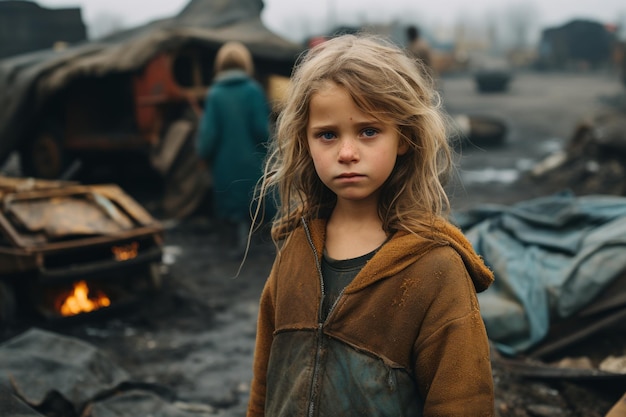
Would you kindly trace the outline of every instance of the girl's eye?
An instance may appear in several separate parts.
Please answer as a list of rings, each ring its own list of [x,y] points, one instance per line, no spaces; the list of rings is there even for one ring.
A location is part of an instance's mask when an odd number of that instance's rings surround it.
[[[378,132],[376,129],[372,128],[367,128],[363,130],[363,135],[367,137],[371,137],[375,136]]]
[[[327,140],[331,140],[335,138],[335,135],[331,132],[323,132],[318,135],[321,139]]]

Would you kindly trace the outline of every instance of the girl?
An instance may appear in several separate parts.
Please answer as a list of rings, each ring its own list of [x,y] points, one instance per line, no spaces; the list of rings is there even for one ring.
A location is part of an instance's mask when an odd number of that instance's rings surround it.
[[[273,225],[272,236],[281,245],[261,298],[248,416],[489,416],[494,414],[493,386],[488,341],[475,293],[488,287],[494,277],[459,230],[446,221],[449,205],[441,180],[451,165],[451,154],[436,92],[420,68],[397,47],[374,37],[346,35],[328,41],[310,50],[292,76],[288,98],[278,120],[277,133],[261,187],[264,195],[269,186],[277,186],[281,204]]]

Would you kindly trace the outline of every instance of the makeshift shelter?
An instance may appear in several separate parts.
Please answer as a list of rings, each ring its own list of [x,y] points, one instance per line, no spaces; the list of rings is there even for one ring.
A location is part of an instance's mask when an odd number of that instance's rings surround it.
[[[602,23],[594,21],[576,19],[558,27],[553,27],[543,30],[538,50],[539,54],[537,66],[542,69],[567,69],[576,68],[581,66],[595,68],[601,68],[609,65],[616,41],[615,34],[609,31]]]
[[[57,178],[68,174],[72,160],[89,157],[106,158],[113,154],[137,152],[149,157],[156,170],[164,176],[169,194],[178,196],[176,202],[167,204],[171,215],[183,215],[194,208],[206,184],[189,183],[190,178],[199,178],[197,164],[193,157],[193,146],[189,144],[195,128],[195,119],[211,79],[215,54],[223,43],[234,40],[244,43],[252,53],[257,77],[266,87],[272,74],[288,76],[302,48],[268,30],[259,17],[264,4],[259,0],[192,0],[176,17],[157,21],[92,42],[85,42],[60,51],[48,50],[13,57],[0,62],[0,166],[14,150],[19,152],[22,165],[27,175],[48,178]]]

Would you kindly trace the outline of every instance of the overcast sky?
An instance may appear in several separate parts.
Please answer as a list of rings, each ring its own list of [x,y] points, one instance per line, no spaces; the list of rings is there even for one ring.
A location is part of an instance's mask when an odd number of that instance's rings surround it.
[[[392,20],[413,21],[427,27],[450,26],[462,19],[478,22],[487,18],[497,18],[521,6],[531,8],[538,21],[537,28],[562,24],[573,18],[589,18],[607,23],[626,23],[626,1],[622,0],[471,0],[384,0],[264,0],[265,8],[262,17],[266,25],[275,32],[293,40],[300,40],[303,36],[313,33],[319,34],[339,25],[361,22],[382,23]],[[39,5],[51,8],[80,6],[86,23],[90,27],[98,20],[103,24],[108,20],[120,22],[126,27],[133,27],[158,18],[169,17],[176,14],[187,4],[188,0],[38,0]]]

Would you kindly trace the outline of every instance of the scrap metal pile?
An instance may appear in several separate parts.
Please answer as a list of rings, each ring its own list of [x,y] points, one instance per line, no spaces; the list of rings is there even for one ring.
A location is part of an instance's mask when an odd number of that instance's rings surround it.
[[[158,284],[163,241],[163,227],[146,210],[116,185],[83,185],[73,182],[36,180],[32,178],[14,178],[0,176],[0,324],[14,320],[20,313],[35,313],[51,319],[86,313],[104,307],[108,308],[130,302],[143,292],[155,288]]]

